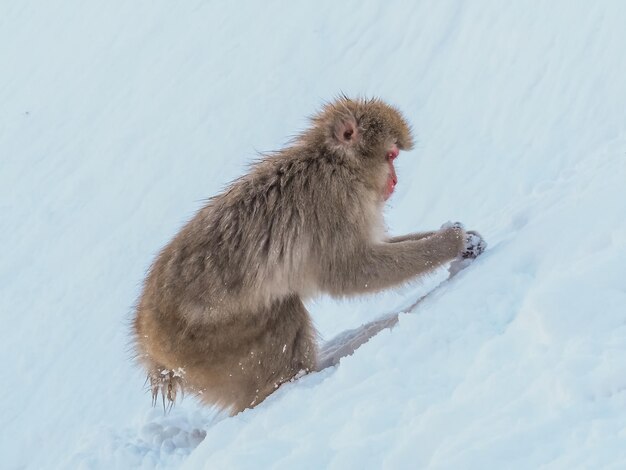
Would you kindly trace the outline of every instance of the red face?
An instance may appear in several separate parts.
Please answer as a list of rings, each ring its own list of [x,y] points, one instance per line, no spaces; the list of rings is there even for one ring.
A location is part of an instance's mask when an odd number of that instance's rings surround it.
[[[389,175],[386,184],[384,192],[384,199],[387,200],[392,194],[394,190],[397,183],[397,177],[393,163],[393,160],[398,157],[399,153],[398,147],[394,144],[388,152],[387,151],[386,157],[389,167]]]

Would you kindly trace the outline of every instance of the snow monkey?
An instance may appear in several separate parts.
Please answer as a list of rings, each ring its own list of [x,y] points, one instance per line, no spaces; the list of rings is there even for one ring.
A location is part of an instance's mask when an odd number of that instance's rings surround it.
[[[437,231],[390,237],[386,235],[382,212],[398,181],[393,162],[402,150],[412,149],[413,142],[409,126],[398,110],[379,99],[350,99],[343,96],[324,106],[311,120],[310,128],[295,138],[291,146],[265,156],[220,194],[211,198],[158,255],[147,275],[134,317],[134,337],[138,359],[147,370],[153,396],[173,403],[179,391],[187,390],[198,395],[202,401],[235,414],[262,401],[279,386],[302,373],[319,370],[316,330],[302,301],[321,292],[340,297],[375,292],[405,283],[456,259],[476,257],[485,247],[477,232],[465,232],[461,224],[448,224]]]

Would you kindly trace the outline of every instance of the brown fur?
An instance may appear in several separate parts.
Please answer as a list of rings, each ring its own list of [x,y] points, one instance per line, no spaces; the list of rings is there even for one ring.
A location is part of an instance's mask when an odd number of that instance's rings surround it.
[[[457,257],[463,249],[464,231],[457,227],[392,239],[386,237],[382,215],[384,187],[391,172],[385,154],[395,144],[399,150],[413,148],[410,128],[397,110],[379,100],[353,100],[343,97],[326,106],[312,120],[312,126],[284,150],[268,155],[222,193],[212,198],[161,252],[148,273],[133,324],[139,358],[148,371],[153,392],[173,401],[180,387],[197,392],[203,401],[236,412],[257,405],[282,383],[293,378],[300,372],[318,368],[316,334],[302,300],[321,292],[342,296],[378,291],[409,281]]]

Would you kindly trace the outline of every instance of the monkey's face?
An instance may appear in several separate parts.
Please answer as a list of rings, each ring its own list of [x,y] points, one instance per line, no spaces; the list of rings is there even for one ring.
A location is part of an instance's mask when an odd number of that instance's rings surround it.
[[[371,167],[376,176],[382,197],[386,201],[392,194],[398,181],[394,165],[394,161],[398,156],[401,150],[412,148],[413,144],[410,128],[400,113],[394,108],[379,100],[368,100],[364,101],[352,101],[346,104],[350,111],[349,120],[342,119],[343,125],[342,130],[347,129],[358,159],[365,165]]]
[[[328,151],[348,161],[365,170],[372,178],[371,183],[373,187],[378,188],[383,199],[387,200],[393,192],[398,181],[393,162],[398,157],[400,150],[411,150],[413,143],[410,127],[398,110],[378,99],[362,99],[352,100],[344,96],[333,103],[326,105],[320,114],[313,118],[314,127],[322,130],[324,144]]]

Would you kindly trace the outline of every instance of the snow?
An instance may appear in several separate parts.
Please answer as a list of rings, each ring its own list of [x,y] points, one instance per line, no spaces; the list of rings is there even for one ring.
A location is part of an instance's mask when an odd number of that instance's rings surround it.
[[[626,468],[626,151],[626,8],[621,1],[512,1],[270,2],[64,1],[24,0],[0,3],[0,295],[0,357],[6,358],[0,400],[2,468],[565,468]],[[130,362],[128,322],[146,270],[155,254],[207,198],[243,172],[257,150],[277,149],[306,124],[305,118],[340,90],[349,95],[379,96],[397,105],[414,125],[419,145],[396,160],[399,182],[386,215],[393,234],[435,228],[452,219],[482,233],[490,247],[475,263],[410,310],[410,306],[441,279],[440,273],[419,284],[347,302],[322,297],[308,303],[321,334],[326,339],[392,312],[409,309],[394,329],[384,331],[334,367],[284,386],[258,407],[229,419],[186,398],[168,414],[151,406],[141,371]]]

